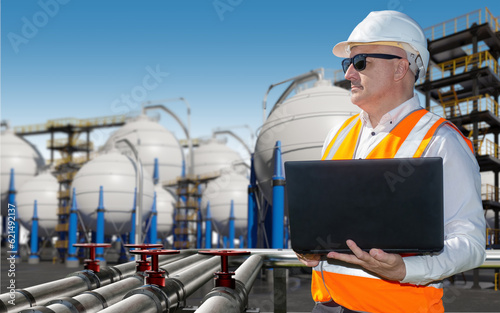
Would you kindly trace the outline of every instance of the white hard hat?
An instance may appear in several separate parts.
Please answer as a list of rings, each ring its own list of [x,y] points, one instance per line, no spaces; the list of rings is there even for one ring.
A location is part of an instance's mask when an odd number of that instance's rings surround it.
[[[386,45],[399,47],[406,50],[411,70],[421,78],[424,77],[429,61],[429,52],[427,49],[427,40],[422,29],[417,22],[405,14],[397,11],[386,10],[370,12],[367,17],[356,26],[347,40],[339,43],[333,47],[333,54],[339,57],[349,57],[351,48],[355,46],[373,44]]]

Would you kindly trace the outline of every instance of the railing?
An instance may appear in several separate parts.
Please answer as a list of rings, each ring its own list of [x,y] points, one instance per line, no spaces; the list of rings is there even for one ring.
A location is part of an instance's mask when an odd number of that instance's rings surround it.
[[[498,201],[498,197],[500,188],[493,186],[495,185],[487,184],[482,184],[481,187],[481,194],[482,200],[491,201]]]
[[[56,177],[57,178],[59,182],[66,181],[72,181],[77,172],[75,171],[73,172],[68,172],[57,174]]]
[[[43,132],[47,130],[46,124],[31,124],[33,125],[17,126],[13,127],[15,133],[18,134],[30,133],[37,132]]]
[[[37,132],[47,132],[49,128],[54,127],[63,127],[67,126],[80,127],[88,127],[109,126],[124,123],[126,119],[126,115],[115,115],[113,116],[109,116],[93,118],[82,119],[70,118],[65,118],[49,120],[44,124],[35,124],[31,125],[19,126],[14,127],[14,132],[17,134],[21,134]]]
[[[477,151],[478,155],[486,156],[487,155],[492,156],[496,158],[498,158],[499,153],[499,149],[498,145],[491,141],[485,138],[481,140],[474,140],[474,144],[478,147]]]
[[[58,191],[58,199],[69,198],[70,198],[70,190],[65,190],[61,191]]]
[[[56,167],[61,165],[64,164],[72,163],[73,164],[77,164],[81,165],[89,161],[89,160],[86,156],[76,157],[72,157],[68,156],[61,159],[58,159],[54,162]],[[46,161],[49,162],[50,162],[50,160]]]
[[[431,107],[432,112],[442,116],[448,118],[466,115],[470,114],[474,109],[474,102],[477,102],[477,111],[489,111],[498,116],[498,103],[488,94],[483,95],[475,96],[457,100],[448,101]]]
[[[47,139],[47,148],[61,148],[66,147],[68,146],[68,140],[65,138],[59,138],[61,139],[56,139],[53,141],[49,139],[48,141]],[[78,147],[93,150],[93,144],[92,142],[88,142],[84,140],[75,139],[71,139],[70,143],[69,144],[73,147]]]
[[[483,51],[478,53],[455,59],[434,65],[430,67],[428,71],[429,80],[433,81],[453,76],[467,72],[469,72],[475,69],[484,68],[488,67],[492,70],[494,74],[499,75],[500,69],[496,60],[488,51]],[[423,83],[422,79],[418,82]]]
[[[424,29],[424,33],[427,38],[432,41],[470,28],[475,24],[480,25],[484,23],[488,23],[492,29],[496,32],[500,30],[500,26],[498,21],[489,10],[488,8],[483,9],[485,10],[480,9],[455,18],[435,25]]]

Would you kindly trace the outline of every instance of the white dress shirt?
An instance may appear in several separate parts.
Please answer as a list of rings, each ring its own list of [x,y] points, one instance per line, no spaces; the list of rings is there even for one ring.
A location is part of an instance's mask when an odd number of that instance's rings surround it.
[[[431,255],[422,255],[403,258],[406,268],[406,277],[400,282],[420,285],[440,280],[453,275],[480,266],[485,260],[485,222],[481,196],[481,179],[476,159],[459,133],[448,124],[438,130],[426,151],[424,157],[439,157],[443,158],[444,184],[444,233],[445,237],[444,248],[441,252]],[[354,154],[354,158],[365,158],[372,149],[405,117],[411,112],[421,108],[417,94],[414,97],[384,115],[377,126],[373,128],[366,112],[362,111],[360,115],[362,126],[359,142]],[[331,130],[325,141],[322,154],[339,129],[342,125],[338,125]]]

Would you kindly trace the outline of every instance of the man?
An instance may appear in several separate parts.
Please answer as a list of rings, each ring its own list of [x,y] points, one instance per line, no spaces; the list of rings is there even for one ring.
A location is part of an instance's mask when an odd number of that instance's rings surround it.
[[[444,312],[442,301],[442,279],[481,265],[485,257],[485,226],[480,193],[481,186],[479,168],[473,153],[472,144],[449,122],[423,109],[413,89],[416,79],[424,77],[429,57],[426,39],[420,26],[407,15],[394,11],[382,11],[370,13],[353,31],[347,41],[337,44],[332,50],[336,56],[345,58],[342,63],[346,79],[351,81],[351,101],[362,109],[361,113],[349,119],[342,125],[331,130],[324,144],[322,159],[418,157],[443,157],[444,175],[444,228],[445,236],[444,249],[439,253],[432,255],[404,256],[386,253],[379,249],[372,249],[368,252],[363,251],[351,240],[346,241],[353,254],[344,254],[332,252],[327,255],[328,261],[319,261],[318,256],[298,255],[299,259],[308,266],[314,267],[312,279],[312,295],[317,304],[312,312]]]

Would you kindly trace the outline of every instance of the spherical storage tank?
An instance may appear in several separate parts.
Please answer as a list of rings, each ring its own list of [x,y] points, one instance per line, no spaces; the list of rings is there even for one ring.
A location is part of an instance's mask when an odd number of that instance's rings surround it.
[[[44,166],[44,159],[34,146],[22,138],[15,135],[12,130],[7,129],[1,133],[1,207],[1,213],[4,217],[7,215],[8,203],[8,192],[10,184],[10,174],[11,168],[14,168],[14,186],[17,191],[27,180],[32,178],[37,174],[38,170]]]
[[[224,140],[220,139],[212,138],[200,143],[200,146],[193,151],[194,165],[194,169],[193,171],[195,175],[200,175],[217,172],[223,169],[231,167],[234,164],[244,162],[239,154],[239,153],[233,150],[226,145]]]
[[[77,173],[74,178],[72,185],[75,190],[78,210],[80,211],[85,224],[95,231],[97,215],[97,210],[99,203],[99,194],[100,186],[103,186],[103,204],[105,211],[105,234],[110,235],[114,235],[126,233],[130,231],[131,223],[131,214],[134,207],[134,199],[136,182],[135,161],[129,157],[122,154],[115,150],[111,150],[110,152],[100,155],[84,165]],[[144,170],[143,193],[143,222],[149,213],[153,204],[154,188],[151,176]]]
[[[220,232],[225,235],[228,234],[228,226],[231,204],[231,200],[233,200],[236,236],[243,235],[247,228],[248,200],[248,187],[249,181],[247,177],[236,172],[232,171],[224,171],[221,176],[211,181],[207,184],[207,188],[203,192],[201,205],[202,207],[203,216],[206,216],[206,209],[208,201],[210,202],[210,210],[212,218]]]
[[[309,160],[317,160],[321,158],[321,152],[324,140],[331,128],[344,122],[348,117],[358,113],[360,109],[351,103],[349,91],[332,85],[330,81],[321,80],[316,82],[312,88],[303,90],[273,108],[262,128],[258,136],[254,156],[254,163],[257,180],[260,188],[268,202],[272,202],[272,191],[271,182],[274,169],[273,154],[276,141],[281,140],[282,161]]]
[[[56,178],[49,172],[45,172],[29,180],[20,187],[16,197],[18,212],[18,217],[21,222],[26,228],[31,229],[33,213],[34,211],[34,201],[37,200],[37,210],[39,230],[39,236],[44,237],[52,236],[58,221],[57,213],[59,204],[58,201],[58,196],[59,184]]]
[[[173,224],[173,215],[175,207],[176,200],[172,194],[168,191],[164,189],[159,184],[154,187],[156,193],[157,223],[157,231],[162,234],[163,237],[165,237],[171,232]]]
[[[154,161],[157,157],[159,165],[159,175],[160,181],[172,180],[181,175],[182,171],[183,154],[182,149],[178,141],[172,133],[156,122],[152,119],[144,115],[141,115],[133,119],[128,120],[125,125],[120,128],[110,136],[105,145],[105,149],[111,149],[115,147],[115,142],[121,139],[128,139],[132,145],[134,145],[138,152],[144,167],[150,174],[154,174]],[[121,143],[120,147],[127,147]]]

